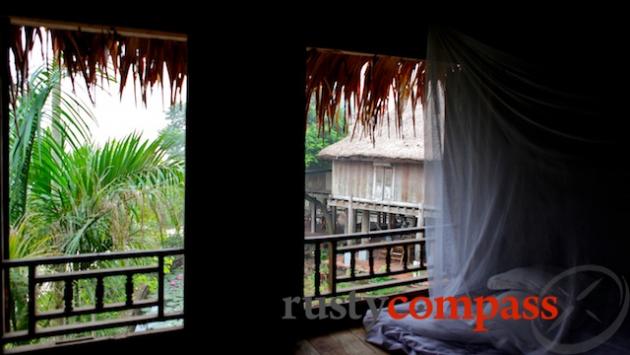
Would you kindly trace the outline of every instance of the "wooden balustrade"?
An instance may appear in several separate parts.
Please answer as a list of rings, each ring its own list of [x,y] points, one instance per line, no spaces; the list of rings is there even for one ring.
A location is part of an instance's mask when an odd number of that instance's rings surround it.
[[[184,250],[177,248],[146,251],[121,252],[86,254],[71,256],[62,256],[7,260],[2,261],[2,273],[9,278],[11,269],[24,267],[28,269],[27,281],[28,289],[27,304],[28,326],[27,330],[16,330],[5,332],[2,337],[2,343],[24,341],[45,337],[65,335],[118,327],[183,318],[184,312],[165,313],[164,292],[164,257],[184,254]],[[119,318],[97,321],[72,323],[67,325],[37,328],[37,321],[136,309],[157,306],[157,313],[137,316],[123,316]],[[141,258],[157,258],[155,265],[126,267],[87,269],[76,271],[37,274],[37,268],[42,266],[78,264],[87,265],[106,260],[131,260]],[[37,286],[51,282],[63,282],[63,308],[42,312],[37,312]],[[134,300],[134,274],[156,274],[158,282],[157,298],[146,300]],[[77,281],[87,279],[95,279],[95,304],[90,306],[75,307],[74,288]],[[104,297],[105,292],[104,277],[121,276],[125,277],[125,302],[106,303]],[[8,324],[9,312],[4,312],[4,324]],[[10,295],[10,290],[5,291]]]
[[[425,261],[425,248],[424,227],[414,227],[371,232],[305,237],[304,241],[306,245],[314,245],[314,293],[316,297],[321,296],[332,297],[347,294],[351,292],[367,292],[386,288],[409,285],[427,281],[427,276],[415,276],[403,279],[339,288],[338,284],[373,279],[377,277],[391,276],[428,270]],[[330,245],[328,257],[330,268],[329,272],[330,292],[322,292],[321,263],[323,245]],[[350,253],[349,275],[337,276],[337,257],[346,253]],[[357,270],[356,252],[367,251],[369,272],[360,274]],[[392,250],[396,247],[403,247],[402,268],[398,270],[392,270]],[[383,248],[386,252],[384,272],[376,272],[375,267],[375,251]],[[420,259],[418,265],[409,266],[409,247],[420,246]],[[369,238],[373,239],[391,239],[402,236],[409,236],[414,239],[390,240],[366,243],[361,243],[361,239]],[[353,240],[358,244],[344,245],[339,244]]]

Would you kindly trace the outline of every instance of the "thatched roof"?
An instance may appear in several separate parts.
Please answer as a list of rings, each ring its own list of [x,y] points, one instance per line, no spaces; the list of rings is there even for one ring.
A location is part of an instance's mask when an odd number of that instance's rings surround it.
[[[132,32],[119,30],[115,28],[79,28],[69,29],[62,24],[48,26],[44,28],[28,21],[11,19],[9,46],[14,59],[15,78],[11,77],[11,99],[14,103],[19,92],[23,90],[28,77],[28,54],[33,49],[35,41],[40,41],[45,49],[45,42],[48,35],[52,46],[52,57],[66,68],[73,83],[77,75],[84,79],[89,93],[103,78],[102,72],[107,76],[114,74],[120,83],[119,90],[121,96],[127,82],[127,77],[131,76],[135,91],[137,84],[142,102],[146,103],[146,92],[157,84],[163,89],[164,83],[164,70],[168,73],[168,84],[171,89],[171,104],[175,103],[181,95],[184,82],[187,75],[187,42],[184,36],[165,36],[137,35]]]
[[[337,114],[341,105],[345,105],[345,122],[351,116],[370,132],[390,113],[397,125],[401,127],[403,108],[410,104],[413,112],[424,94],[425,61],[399,57],[353,54],[343,52],[319,49],[310,49],[307,56],[306,71],[306,114],[311,100],[315,99],[317,121],[320,127],[335,125],[339,118]]]
[[[340,141],[321,150],[317,157],[322,159],[337,160],[337,159],[394,161],[401,162],[419,162],[424,160],[423,128],[421,110],[419,106],[416,108],[415,117],[409,105],[402,115],[401,126],[393,119],[387,120],[387,117],[378,124],[372,136],[367,128],[359,123],[351,124],[351,128],[354,132]]]

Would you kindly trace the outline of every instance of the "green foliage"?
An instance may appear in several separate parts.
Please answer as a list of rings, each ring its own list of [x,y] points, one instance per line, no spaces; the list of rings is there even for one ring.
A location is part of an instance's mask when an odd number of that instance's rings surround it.
[[[10,122],[9,153],[10,161],[9,182],[11,187],[9,204],[10,222],[13,224],[25,214],[29,175],[33,151],[41,132],[42,123],[47,119],[51,119],[51,128],[58,132],[60,142],[67,142],[75,147],[88,136],[89,132],[84,116],[93,120],[93,115],[73,96],[64,94],[53,89],[60,85],[61,71],[57,66],[39,68],[31,77],[28,84],[29,89],[25,95],[19,97],[17,103],[15,111],[10,111]],[[44,110],[46,104],[51,98],[58,103],[49,110]],[[58,119],[52,120],[52,116]]]
[[[185,113],[186,109],[185,103],[181,105],[177,104],[170,107],[166,114],[166,118],[169,122],[167,126],[159,133],[163,140],[169,142],[170,145],[167,151],[168,151],[169,156],[179,158],[183,160],[185,155],[185,139],[186,117]]]
[[[146,274],[137,274],[133,277],[134,281],[134,285],[139,285],[144,286],[145,284],[148,288],[149,294],[157,294],[158,284],[158,282],[157,277]]]
[[[13,325],[14,329],[26,329],[28,320],[27,299],[22,295],[26,295],[28,291],[28,287],[27,278],[28,272],[26,268],[13,268],[10,273],[10,288],[12,296],[10,302],[11,302],[10,306],[13,311],[10,318]]]
[[[109,140],[101,149],[88,144],[71,151],[64,150],[49,132],[45,131],[33,158],[31,178],[30,208],[43,217],[63,253],[70,254],[107,251],[112,249],[123,250],[132,246],[134,227],[142,229],[142,219],[147,212],[144,207],[162,196],[163,190],[175,186],[183,188],[183,165],[180,161],[166,158],[167,145],[159,138],[151,142],[142,139],[139,135],[133,134],[121,140]]]
[[[18,98],[16,109],[10,112],[10,135],[9,140],[10,162],[10,223],[9,254],[12,259],[58,254],[74,254],[136,249],[152,249],[183,246],[185,115],[185,107],[172,107],[167,113],[169,125],[156,140],[146,140],[136,133],[119,140],[112,139],[100,147],[93,144],[87,121],[94,119],[93,114],[75,98],[60,89],[61,71],[54,66],[39,69],[31,76],[26,93]],[[14,267],[11,271],[11,296],[9,305],[12,330],[22,330],[27,328],[27,269]],[[36,272],[43,273],[155,264],[155,258],[46,266]],[[63,285],[53,283],[38,287],[36,301],[39,312],[63,308]],[[105,277],[105,303],[125,302],[125,277]],[[75,306],[95,304],[95,279],[79,280],[75,285]],[[115,318],[121,316],[120,312],[107,312],[102,314],[43,321],[42,326]],[[145,287],[155,297],[158,282],[155,275],[134,275],[134,285],[138,288]],[[180,289],[184,281],[172,275],[175,261],[165,257],[165,271]],[[93,332],[87,335],[110,335],[126,332],[127,328]],[[164,291],[181,293],[181,289],[173,292],[168,285]]]
[[[45,233],[42,233],[41,226],[43,226],[43,221],[39,215],[30,212],[20,218],[10,229],[9,244],[9,258],[16,259],[30,257],[43,256],[49,253],[51,237]]]
[[[175,258],[173,257],[165,257],[164,260],[164,270],[163,270],[165,274],[169,274],[171,271],[171,267],[172,269]]]
[[[345,123],[343,119],[344,115],[343,109],[338,112],[340,125],[336,126],[331,126],[326,124],[320,129],[315,119],[315,112],[314,105],[310,105],[307,121],[307,125],[305,135],[305,152],[304,156],[305,168],[321,168],[326,167],[330,163],[318,160],[317,154],[324,148],[342,139],[345,135]]]

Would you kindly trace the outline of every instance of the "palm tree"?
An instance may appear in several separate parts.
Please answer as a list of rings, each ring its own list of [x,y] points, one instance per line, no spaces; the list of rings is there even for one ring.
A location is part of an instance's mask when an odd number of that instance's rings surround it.
[[[101,148],[88,144],[71,151],[64,150],[47,129],[36,147],[36,152],[33,156],[30,194],[28,204],[32,210],[42,216],[50,228],[50,234],[57,236],[58,248],[66,254],[128,249],[132,240],[133,228],[138,228],[144,213],[143,204],[150,196],[159,196],[171,187],[183,187],[183,160],[169,158],[166,153],[170,146],[160,138],[152,141],[144,140],[137,134],[132,134],[121,140],[109,140]]]
[[[181,227],[183,214],[184,158],[167,154],[174,141],[163,136],[151,141],[142,139],[139,134],[132,134],[121,140],[110,140],[101,147],[93,145],[86,119],[94,119],[90,111],[75,98],[57,89],[62,76],[58,68],[54,66],[36,70],[29,81],[28,90],[18,100],[15,111],[11,112],[10,135],[10,213],[11,217],[10,258],[19,258],[63,253],[72,254],[153,247],[157,245],[147,243],[145,223],[151,220],[158,220],[159,238],[157,247],[164,246],[163,229],[167,226]],[[11,274],[11,320],[14,329],[23,329],[26,325],[26,274],[20,269]],[[50,299],[55,304],[61,302],[58,290],[53,290]],[[91,268],[97,265],[81,265],[80,268]]]
[[[10,218],[15,243],[21,242],[16,257],[29,256],[29,246],[32,253],[42,254],[42,244],[39,240],[45,240],[50,253],[75,253],[155,247],[139,237],[135,245],[133,236],[144,233],[146,219],[157,220],[160,242],[157,246],[163,246],[165,226],[181,227],[183,212],[177,205],[183,205],[183,156],[172,156],[167,153],[176,142],[163,135],[151,142],[133,134],[120,141],[112,140],[99,149],[91,143],[87,119],[94,119],[93,114],[73,96],[57,89],[62,76],[59,68],[54,65],[36,70],[29,81],[27,92],[19,98],[16,110],[11,113],[10,146]],[[147,211],[154,215],[148,219]]]
[[[42,216],[28,210],[27,203],[30,177],[32,173],[32,158],[46,122],[55,131],[62,146],[67,143],[74,148],[89,137],[89,130],[85,119],[93,119],[91,112],[74,96],[55,89],[60,87],[62,76],[60,68],[54,64],[50,66],[43,66],[34,71],[28,82],[26,91],[18,98],[14,109],[10,113],[9,148],[9,180],[10,186],[9,205],[10,225],[9,248],[9,257],[14,259],[46,255],[52,253],[50,236],[43,232],[44,226]],[[13,269],[10,276],[11,290],[10,304],[13,329],[24,329],[27,323],[26,302],[26,275],[23,269]],[[47,105],[52,100],[52,106],[48,110]]]
[[[73,96],[54,89],[59,86],[62,76],[60,68],[55,65],[41,67],[34,72],[28,83],[28,90],[18,99],[15,111],[10,111],[10,134],[9,141],[10,161],[9,182],[11,187],[10,191],[9,208],[11,225],[15,225],[25,212],[28,189],[28,182],[34,146],[42,132],[43,123],[48,120],[58,134],[61,142],[66,142],[75,147],[89,137],[89,130],[85,118],[93,119],[92,113],[78,99]],[[44,109],[51,98],[56,104],[49,110]]]

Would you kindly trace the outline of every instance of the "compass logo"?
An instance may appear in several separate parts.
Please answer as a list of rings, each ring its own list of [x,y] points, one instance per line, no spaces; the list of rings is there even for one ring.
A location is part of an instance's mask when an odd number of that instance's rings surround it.
[[[549,324],[542,324],[538,322],[532,322],[533,334],[540,344],[550,351],[561,354],[576,354],[586,352],[602,344],[612,337],[622,324],[629,310],[630,301],[628,284],[624,278],[620,278],[608,268],[597,265],[581,265],[566,270],[551,279],[542,290],[541,296],[550,292],[564,294],[564,309],[559,317]],[[592,309],[592,305],[601,303],[601,297],[596,303],[591,300],[597,296],[598,291],[607,294],[607,311],[613,311],[605,315],[598,314],[597,309]],[[582,330],[587,329],[590,335],[580,338],[572,337],[568,340],[564,336],[572,324],[577,324]],[[569,293],[566,289],[576,285],[575,281],[585,274],[590,276],[597,275],[581,289]]]

